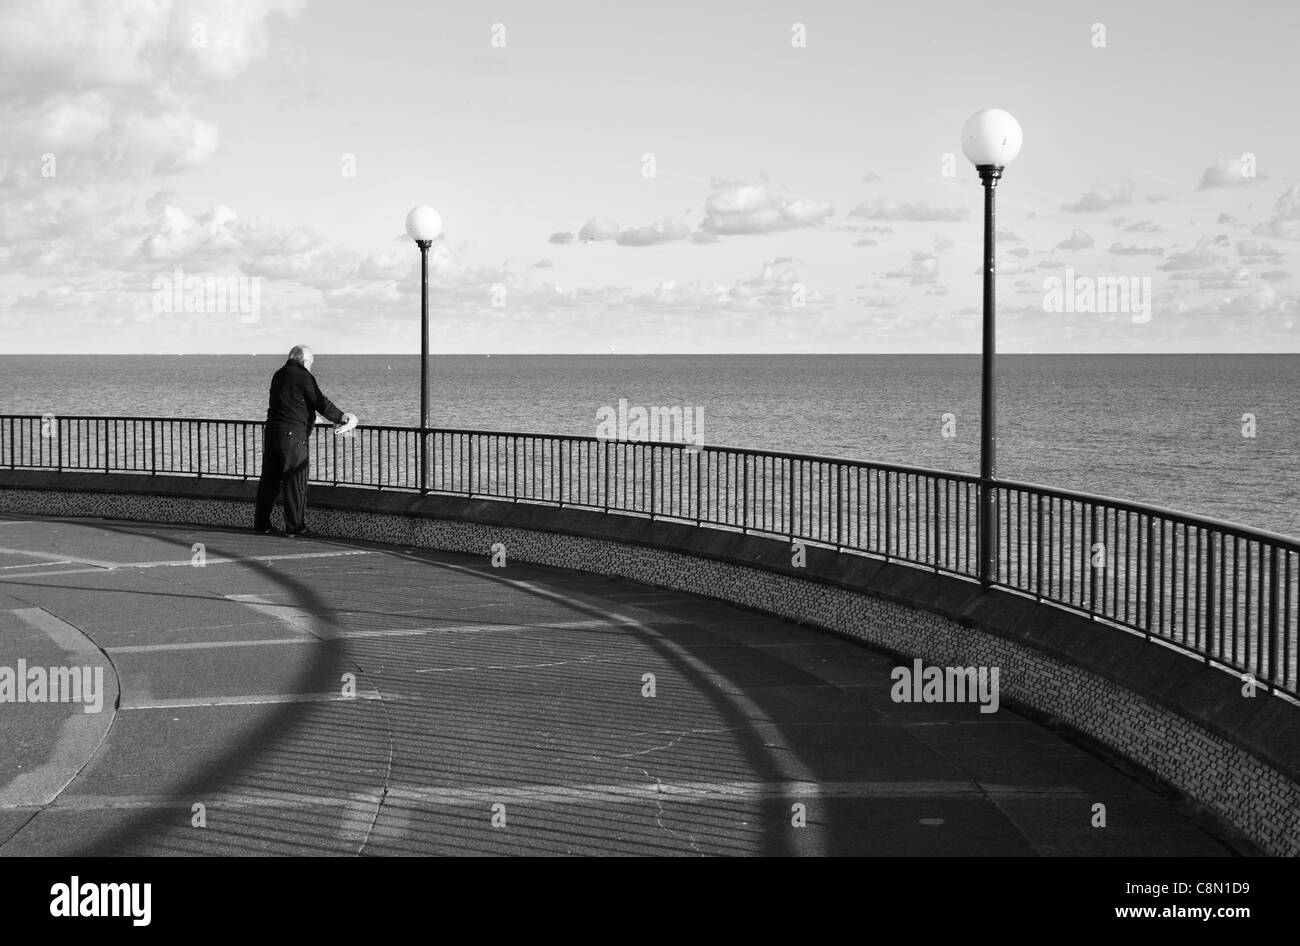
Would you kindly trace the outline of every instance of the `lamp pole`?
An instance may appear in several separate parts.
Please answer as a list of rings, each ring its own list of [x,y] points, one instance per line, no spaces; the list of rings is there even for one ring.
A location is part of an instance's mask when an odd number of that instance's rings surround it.
[[[419,488],[423,494],[428,489],[428,440],[429,418],[428,410],[429,368],[429,310],[428,287],[428,253],[433,241],[440,236],[442,228],[441,216],[432,207],[420,206],[409,211],[406,220],[406,230],[419,248],[421,256],[421,367],[420,422],[417,457]]]
[[[999,508],[996,490],[997,466],[996,462],[997,432],[995,387],[996,323],[995,279],[996,267],[995,190],[1005,168],[1019,153],[1023,140],[1022,130],[1014,117],[1002,109],[984,109],[970,117],[962,130],[963,151],[976,167],[984,190],[982,357],[981,366],[981,426],[979,500],[977,514],[978,556],[978,579],[985,588],[994,583],[999,572]]]
[[[428,295],[428,252],[433,240],[416,240],[421,254],[421,377],[419,453],[419,468],[418,472],[421,492],[426,491],[428,482],[426,453],[427,431],[429,425],[428,402],[429,374],[429,318]]]
[[[996,328],[995,283],[995,188],[1004,168],[994,165],[981,165],[977,167],[984,189],[983,297],[981,386],[981,424],[979,534],[979,581],[987,587],[997,574],[998,530],[999,522],[997,496],[995,489],[997,433],[995,387]]]

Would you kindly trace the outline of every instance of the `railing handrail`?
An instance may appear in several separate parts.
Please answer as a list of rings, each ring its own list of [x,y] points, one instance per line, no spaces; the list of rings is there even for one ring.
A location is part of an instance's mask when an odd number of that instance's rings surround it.
[[[597,443],[617,443],[654,448],[712,452],[829,464],[939,478],[976,485],[982,482],[978,474],[879,461],[714,444],[696,445],[672,441],[645,441],[554,433],[447,427],[428,427],[425,433],[537,439]],[[1100,494],[996,477],[992,482],[999,488],[1018,490],[1158,517],[1167,521],[1213,529],[1243,538],[1267,542],[1300,552],[1300,536],[1293,536],[1203,514]],[[266,421],[237,418],[212,418],[54,414],[56,418],[64,420],[100,420],[126,422],[219,423],[262,425]],[[356,431],[374,430],[418,434],[421,428],[398,425],[357,424]],[[41,420],[46,414],[0,414],[0,421],[8,419]],[[333,424],[316,422],[314,430],[332,429]]]
[[[312,482],[581,507],[785,538],[906,563],[1020,593],[1127,628],[1238,672],[1256,674],[1274,691],[1298,697],[1296,662],[1300,642],[1300,538],[1140,502],[1038,484],[868,460],[707,444],[514,431],[358,425],[354,436],[314,438]],[[265,420],[46,414],[0,415],[0,464],[11,468],[256,478]],[[987,502],[993,515],[975,517]],[[992,545],[987,567],[983,548]]]

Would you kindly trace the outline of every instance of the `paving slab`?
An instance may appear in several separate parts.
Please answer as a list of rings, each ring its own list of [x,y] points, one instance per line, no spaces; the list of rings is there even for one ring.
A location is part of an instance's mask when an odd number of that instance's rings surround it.
[[[1006,707],[985,715],[976,704],[894,704],[890,695],[894,659],[816,630],[710,600],[605,576],[519,564],[493,570],[487,558],[329,539],[292,540],[240,531],[161,524],[24,517],[3,529],[0,556],[0,664],[22,655],[49,662],[59,657],[58,636],[78,635],[105,663],[122,695],[101,739],[85,746],[66,783],[39,805],[3,794],[27,771],[68,755],[67,706],[43,705],[24,713],[0,703],[0,856],[89,854],[200,855],[1047,855],[1231,854],[1231,848],[1180,804]],[[1089,827],[1094,802],[1108,805],[1108,827]],[[193,566],[194,543],[202,543],[206,564]]]

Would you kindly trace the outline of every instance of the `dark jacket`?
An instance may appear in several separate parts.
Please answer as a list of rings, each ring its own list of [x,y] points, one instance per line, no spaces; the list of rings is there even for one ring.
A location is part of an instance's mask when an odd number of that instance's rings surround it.
[[[344,419],[340,409],[322,393],[313,375],[299,363],[291,360],[275,372],[270,386],[267,422],[303,432],[309,437],[318,413],[334,423],[342,423]]]

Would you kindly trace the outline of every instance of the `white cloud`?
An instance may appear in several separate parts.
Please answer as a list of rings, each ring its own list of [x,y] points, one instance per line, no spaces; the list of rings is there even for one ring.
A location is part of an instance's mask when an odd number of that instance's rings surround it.
[[[685,224],[671,218],[665,218],[661,221],[648,226],[626,229],[619,232],[617,238],[617,244],[627,246],[649,246],[684,240],[689,236],[690,230]]]
[[[1293,185],[1281,195],[1275,204],[1272,217],[1268,223],[1256,226],[1252,231],[1255,235],[1270,236],[1281,239],[1300,240],[1300,185]]]
[[[1099,184],[1092,190],[1082,195],[1076,203],[1062,205],[1061,209],[1070,212],[1096,212],[1131,203],[1134,190],[1134,182],[1127,179],[1115,189]]]
[[[1074,229],[1070,237],[1057,244],[1055,248],[1071,251],[1078,251],[1090,248],[1095,245],[1094,239],[1084,231],[1079,229]]]
[[[1223,258],[1212,250],[1213,241],[1207,238],[1203,238],[1197,242],[1196,246],[1191,250],[1173,254],[1168,259],[1159,269],[1168,271],[1191,271],[1210,268],[1223,263]]]
[[[936,284],[938,277],[938,257],[935,253],[919,252],[914,252],[911,261],[900,269],[884,273],[886,278],[898,278],[907,279],[910,285],[916,286]]]
[[[1164,249],[1157,247],[1141,247],[1131,244],[1125,245],[1117,243],[1113,243],[1110,248],[1109,252],[1116,255],[1142,255],[1163,256],[1165,252]]]
[[[882,198],[878,198],[861,204],[849,212],[848,217],[875,220],[908,221],[923,222],[937,221],[948,222],[959,222],[967,220],[971,211],[967,207],[949,208],[935,207],[925,203],[908,204]]]
[[[1272,246],[1255,240],[1245,240],[1237,242],[1236,246],[1239,256],[1245,260],[1255,261],[1278,262],[1282,260],[1284,254]]]
[[[1198,185],[1198,189],[1207,189],[1217,187],[1243,186],[1251,181],[1252,177],[1243,174],[1243,161],[1241,157],[1230,157],[1218,159],[1204,170]],[[1261,175],[1258,179],[1265,179]]]
[[[610,220],[598,218],[591,218],[583,225],[578,234],[578,240],[585,242],[613,241],[617,239],[619,232],[619,227],[617,223]]]
[[[301,0],[136,0],[122,4],[91,0],[39,0],[7,4],[3,12],[4,29],[0,33],[0,75],[24,75],[55,88],[71,85],[148,86],[194,74],[228,79],[266,52],[268,19],[274,15],[295,16],[306,4]]]
[[[705,218],[700,226],[704,231],[721,235],[766,233],[818,225],[834,213],[834,207],[828,203],[782,196],[761,184],[736,183],[724,187],[709,196],[705,203]]]

